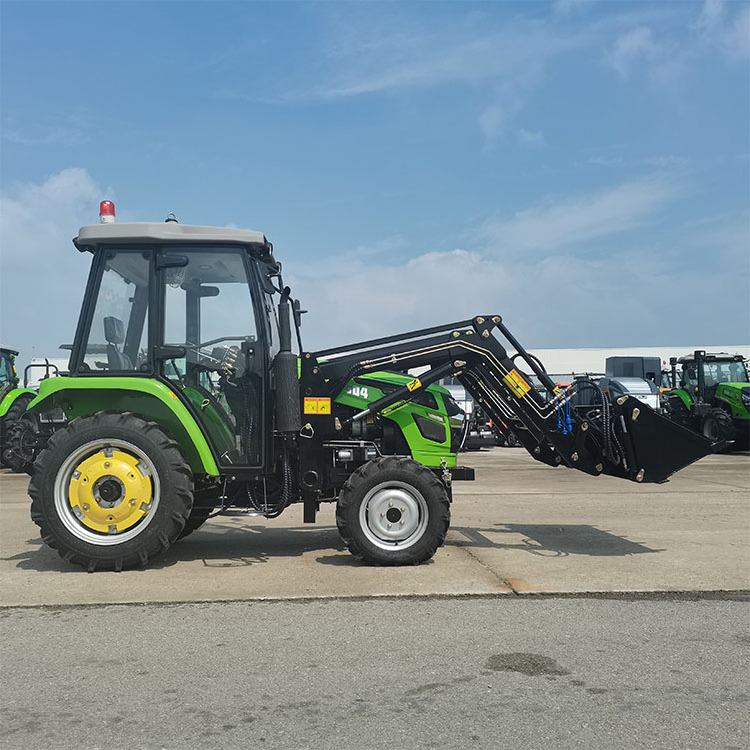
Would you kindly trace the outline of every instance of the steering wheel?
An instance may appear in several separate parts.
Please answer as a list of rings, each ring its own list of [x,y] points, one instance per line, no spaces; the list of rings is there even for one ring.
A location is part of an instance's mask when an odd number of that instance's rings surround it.
[[[236,347],[217,347],[209,352],[205,351],[203,344],[184,344],[189,353],[188,360],[191,365],[200,367],[207,370],[218,371],[224,369],[227,364],[229,364],[228,360],[232,360],[236,359],[236,354],[240,350]],[[230,355],[234,352],[234,356]]]

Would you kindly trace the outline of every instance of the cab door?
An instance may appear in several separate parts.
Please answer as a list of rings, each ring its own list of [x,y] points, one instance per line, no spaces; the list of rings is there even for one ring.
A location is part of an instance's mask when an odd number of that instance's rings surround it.
[[[250,270],[253,262],[242,248],[212,247],[171,247],[158,250],[156,261],[160,292],[161,324],[158,338],[162,342],[157,353],[161,376],[169,380],[196,414],[223,468],[263,467],[268,450],[268,421],[267,408],[268,372],[264,325],[259,325],[255,302],[258,297]]]

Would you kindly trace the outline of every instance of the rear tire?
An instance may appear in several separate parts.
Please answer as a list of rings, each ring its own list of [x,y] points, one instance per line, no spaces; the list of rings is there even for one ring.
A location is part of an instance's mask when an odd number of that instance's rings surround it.
[[[4,453],[6,464],[13,472],[32,474],[35,461],[39,451],[40,439],[40,424],[38,420],[38,415],[25,413],[9,427],[6,440]]]
[[[6,457],[6,453],[10,448],[10,439],[14,428],[18,421],[23,418],[28,405],[31,401],[33,397],[26,395],[22,395],[17,398],[8,410],[4,417],[0,418],[0,467],[9,467],[15,472],[21,472],[25,470],[24,466],[19,468],[17,462],[13,462],[10,456]]]
[[[354,556],[365,561],[382,565],[397,565],[418,564],[431,558],[443,543],[450,523],[450,503],[445,487],[430,470],[408,458],[390,456],[369,461],[352,474],[341,489],[337,505],[336,517],[338,529],[345,544]]]
[[[93,416],[75,419],[65,428],[56,432],[37,459],[29,488],[31,499],[31,518],[40,528],[42,539],[65,559],[93,571],[97,569],[117,570],[142,565],[168,549],[181,533],[192,508],[193,479],[191,470],[179,446],[158,425],[131,414],[102,412]]]

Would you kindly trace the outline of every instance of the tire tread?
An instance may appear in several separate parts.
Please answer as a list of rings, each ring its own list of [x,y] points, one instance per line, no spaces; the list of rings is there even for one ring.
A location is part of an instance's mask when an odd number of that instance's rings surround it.
[[[179,444],[163,431],[159,425],[129,412],[99,412],[91,416],[74,418],[65,428],[54,433],[37,459],[28,490],[31,500],[30,514],[32,521],[39,527],[42,540],[67,561],[83,567],[90,573],[97,569],[119,571],[127,568],[147,565],[148,561],[165,552],[180,536],[192,506],[193,474]],[[67,441],[77,436],[83,441],[100,438],[112,429],[124,429],[136,431],[154,443],[161,457],[168,466],[170,474],[170,487],[161,489],[164,494],[168,489],[177,507],[165,517],[164,528],[153,534],[145,547],[134,545],[134,549],[125,553],[111,546],[111,555],[90,555],[73,548],[56,533],[44,509],[49,502],[45,486],[66,448]]]
[[[401,456],[388,456],[367,462],[353,472],[342,486],[336,508],[336,522],[341,538],[353,556],[360,560],[387,566],[400,565],[419,564],[433,557],[437,550],[444,542],[450,523],[450,502],[444,486],[430,470],[410,458]],[[431,536],[427,534],[414,546],[391,553],[380,550],[374,551],[368,548],[358,537],[355,524],[350,521],[351,516],[357,514],[355,506],[358,506],[361,488],[390,472],[402,472],[406,474],[405,479],[426,483],[428,489],[432,492],[439,509],[435,520],[436,530]]]

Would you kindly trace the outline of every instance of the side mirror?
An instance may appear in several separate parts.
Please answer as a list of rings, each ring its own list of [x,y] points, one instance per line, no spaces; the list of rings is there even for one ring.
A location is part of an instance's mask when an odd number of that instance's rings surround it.
[[[301,316],[309,311],[305,310],[302,310],[300,302],[297,298],[293,302],[293,312],[296,325],[299,328],[301,325]]]
[[[186,348],[181,346],[155,346],[153,350],[153,356],[155,360],[159,360],[180,359],[186,356]]]

